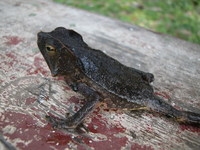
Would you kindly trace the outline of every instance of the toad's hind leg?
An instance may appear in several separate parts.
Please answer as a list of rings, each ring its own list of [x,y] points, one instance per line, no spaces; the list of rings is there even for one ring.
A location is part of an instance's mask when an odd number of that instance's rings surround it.
[[[99,95],[92,89],[85,84],[81,83],[80,83],[75,87],[77,87],[77,91],[78,91],[82,94],[87,98],[87,101],[85,105],[78,111],[72,116],[68,118],[64,119],[57,119],[53,117],[49,116],[47,116],[47,118],[52,125],[57,128],[64,129],[76,128],[81,126],[82,124],[82,122],[87,115],[92,111],[95,106],[99,101]]]
[[[186,111],[181,111],[175,108],[169,104],[167,103],[163,100],[156,96],[151,97],[153,98],[147,100],[145,103],[145,104],[149,109],[153,111],[162,113],[163,114],[171,117],[176,119],[178,122],[182,123],[197,124],[199,127],[200,123],[200,114]]]

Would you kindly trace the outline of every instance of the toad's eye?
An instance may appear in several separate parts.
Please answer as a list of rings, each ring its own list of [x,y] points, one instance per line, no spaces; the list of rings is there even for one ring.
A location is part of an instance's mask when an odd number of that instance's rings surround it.
[[[54,55],[56,51],[55,47],[51,46],[52,45],[48,45],[46,46],[46,50],[50,55]]]
[[[52,46],[48,45],[47,44],[46,49],[48,52],[55,51],[55,48]]]

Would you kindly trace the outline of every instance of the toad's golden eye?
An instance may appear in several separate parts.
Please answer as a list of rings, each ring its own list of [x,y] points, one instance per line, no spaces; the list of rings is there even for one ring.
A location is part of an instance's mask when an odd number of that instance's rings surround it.
[[[50,55],[54,55],[56,51],[56,50],[53,46],[49,45],[46,46],[46,50]]]
[[[48,52],[55,51],[55,48],[52,46],[48,45],[47,44],[46,49]]]

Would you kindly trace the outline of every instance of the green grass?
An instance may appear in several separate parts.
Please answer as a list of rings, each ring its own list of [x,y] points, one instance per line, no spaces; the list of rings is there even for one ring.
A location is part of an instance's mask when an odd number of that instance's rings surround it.
[[[107,16],[119,19],[123,21],[142,26],[151,30],[172,35],[183,39],[191,42],[200,44],[200,0],[97,0],[99,1],[91,0],[53,0],[61,3],[71,6],[77,7],[83,9],[101,14]]]

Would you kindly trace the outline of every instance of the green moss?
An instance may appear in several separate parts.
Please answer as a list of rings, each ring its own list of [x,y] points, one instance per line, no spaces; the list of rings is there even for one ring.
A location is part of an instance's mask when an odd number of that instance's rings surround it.
[[[152,30],[163,33],[168,34],[196,43],[200,43],[200,0],[163,0],[165,1],[159,0],[101,0],[97,1],[91,0],[53,0],[67,5],[76,7],[104,15],[122,20],[130,23],[139,25]]]

